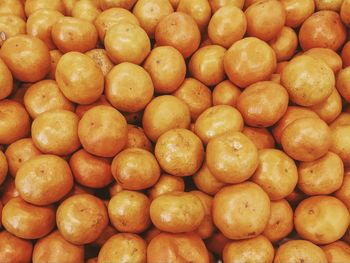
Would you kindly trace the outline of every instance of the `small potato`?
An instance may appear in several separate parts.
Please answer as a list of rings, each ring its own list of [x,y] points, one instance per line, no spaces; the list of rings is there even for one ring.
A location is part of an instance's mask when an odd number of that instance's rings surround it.
[[[236,42],[226,51],[224,58],[224,68],[229,80],[239,87],[244,88],[259,81],[268,80],[275,70],[277,61],[275,53],[269,45],[260,39],[253,37],[247,37]]]
[[[226,184],[218,180],[210,171],[205,161],[204,161],[201,168],[197,171],[197,173],[193,175],[193,181],[197,188],[205,193],[209,194],[210,195],[214,195],[222,188],[226,185]]]
[[[4,183],[7,176],[7,174],[9,170],[9,166],[6,155],[1,151],[0,152],[0,185],[2,185]]]
[[[45,154],[47,155],[39,155],[34,157],[27,161],[18,169],[15,181],[17,190],[19,191],[21,197],[28,202],[35,205],[48,205],[58,201],[66,195],[71,189],[73,185],[73,178],[72,173],[68,164],[65,160],[55,155]]]
[[[350,67],[345,67],[345,68],[340,70],[337,76],[336,83],[336,87],[338,91],[341,95],[345,101],[350,102],[350,87],[349,83],[350,75]]]
[[[289,94],[290,100],[299,105],[304,106],[312,106],[320,103],[330,96],[335,86],[335,79],[333,71],[322,61],[306,55],[302,55],[292,59],[281,73],[281,83],[287,90]]]
[[[203,145],[199,137],[192,132],[188,130],[184,129],[173,129],[166,132],[159,137],[156,144],[155,149],[155,155],[162,169],[166,172],[172,175],[179,176],[188,176],[193,174],[198,171],[201,166],[204,156],[204,150]]]
[[[116,263],[139,262],[146,262],[146,253],[147,247],[146,243],[142,238],[135,234],[127,233],[120,233],[113,236],[106,241],[101,248],[98,255],[98,263]]]
[[[281,30],[274,38],[269,41],[269,45],[272,47],[276,54],[277,62],[289,60],[294,54],[297,48],[298,44],[298,39],[297,35],[293,29],[289,27],[285,26],[281,29]]]
[[[14,14],[9,13],[11,12],[5,13],[1,13],[1,5],[0,8],[0,30],[1,34],[0,43],[0,48],[6,40],[14,36],[27,33],[26,32],[26,21],[19,17]],[[4,3],[9,1],[7,0],[0,2],[0,5]],[[14,2],[17,0],[13,1]]]
[[[293,223],[293,210],[289,203],[284,199],[279,200],[271,202],[271,213],[267,224],[262,234],[267,238],[273,243],[275,243],[281,240],[286,237],[292,232],[294,224]]]
[[[334,74],[338,73],[338,71],[342,69],[342,60],[340,56],[336,52],[331,49],[327,48],[312,48],[305,52],[304,51],[304,55],[308,55],[320,60],[324,62],[333,70]]]
[[[286,20],[285,22],[286,26],[291,26],[289,27],[295,28],[299,27],[306,19],[314,13],[315,9],[315,4],[314,0],[280,0],[283,5],[286,12]]]
[[[147,229],[150,224],[150,216],[149,214],[150,202],[147,196],[141,193],[134,191],[121,191],[115,195],[111,198],[108,204],[108,212],[111,223],[119,232],[140,233]]]
[[[245,124],[250,126],[257,127],[268,127],[274,125],[285,113],[287,109],[288,105],[288,94],[285,88],[278,84],[271,81],[263,81],[261,82],[256,82],[255,84],[251,85],[244,90],[239,97],[237,103],[237,108],[243,116]]]
[[[125,148],[132,148],[134,147],[139,148],[152,152],[153,146],[152,144],[145,134],[142,128],[138,126],[128,124],[127,128],[128,130],[128,136],[126,146]]]
[[[335,192],[335,197],[336,197],[344,203],[347,207],[350,212],[350,173],[349,171],[345,173],[341,187]]]
[[[93,23],[97,16],[101,13],[101,9],[99,9],[99,5],[97,6],[92,2],[94,1],[86,0],[81,0],[74,4],[72,11],[72,17],[74,17],[82,19],[90,22]]]
[[[321,247],[325,253],[329,263],[342,262],[346,262],[350,261],[350,247],[348,244],[348,243],[341,241],[336,241],[336,242],[329,244],[325,246]]]
[[[2,59],[0,57],[0,73],[2,77],[1,76],[0,85],[0,98],[1,100],[4,99],[10,95],[13,89],[13,77],[9,69]]]
[[[52,27],[51,34],[53,42],[58,49],[62,52],[65,53],[73,51],[80,52],[84,53],[85,52],[95,48],[98,39],[98,35],[95,26],[90,22],[79,18],[71,17],[63,17],[58,19],[56,23]]]
[[[106,50],[104,49],[92,49],[85,53],[85,55],[86,55],[93,59],[97,65],[101,70],[104,76],[108,76],[107,75],[113,67],[114,65],[113,63],[108,56]]]
[[[89,194],[76,194],[64,200],[57,208],[56,217],[57,227],[64,239],[76,245],[81,245],[90,243],[96,240],[107,226],[108,222],[108,215],[107,210],[101,199]]]
[[[128,148],[116,155],[112,162],[111,170],[113,176],[123,189],[132,190],[142,190],[150,187],[154,185],[158,180],[160,176],[160,168],[156,159],[153,154],[145,150],[138,148]]]
[[[208,251],[202,239],[198,235],[191,233],[174,234],[162,232],[153,238],[150,242],[147,248],[147,262],[157,263],[172,262],[178,262],[180,259],[184,262],[209,263]]]
[[[55,225],[55,211],[53,206],[37,206],[27,203],[23,199],[19,197],[15,197],[8,201],[4,206],[2,212],[2,222],[3,226],[7,231],[16,236],[25,239],[37,239],[43,237],[51,232]]]
[[[0,14],[12,14],[19,17],[23,19],[27,18],[26,17],[24,10],[23,1],[19,0],[2,0],[0,6]]]
[[[213,105],[229,105],[233,107],[236,107],[237,101],[241,93],[241,90],[231,82],[228,80],[224,80],[214,87],[214,88],[212,92]]]
[[[176,192],[184,192],[185,188],[185,184],[183,178],[181,177],[164,174],[162,174],[156,184],[151,187],[148,191],[148,197],[152,200],[159,196],[167,193]]]
[[[258,150],[260,150],[268,148],[275,148],[275,140],[273,136],[269,130],[265,128],[258,128],[245,126],[241,132],[245,135],[254,143]]]
[[[350,164],[350,139],[348,135],[349,135],[350,129],[350,125],[337,125],[337,126],[331,129],[331,142],[330,151],[331,151],[339,155],[339,156],[342,160],[345,166],[349,166]]]
[[[274,256],[274,249],[270,241],[265,237],[260,235],[256,237],[249,239],[229,242],[225,247],[223,251],[223,258],[224,262],[251,262],[272,263]]]
[[[212,235],[216,229],[213,222],[212,217],[212,206],[213,198],[210,196],[200,191],[195,190],[197,191],[191,191],[191,193],[197,196],[201,201],[204,208],[205,214],[204,218],[202,222],[198,228],[194,231],[203,239],[207,239]]]
[[[47,236],[40,239],[36,243],[34,247],[32,259],[34,263],[41,263],[50,262],[54,263],[59,262],[74,263],[84,263],[84,247],[82,246],[75,245],[65,240],[58,230],[56,230]]]
[[[76,106],[75,112],[78,116],[80,120],[86,112],[96,106],[104,105],[107,106],[112,106],[107,100],[105,96],[105,95],[102,94],[96,101],[90,104],[82,105],[81,104]]]
[[[190,124],[191,118],[189,109],[186,103],[174,96],[168,95],[165,95],[157,97],[150,102],[145,109],[142,121],[143,128],[147,136],[151,141],[156,142],[161,135],[169,130],[176,128],[188,128]]]
[[[279,200],[289,195],[294,189],[297,184],[298,180],[298,173],[297,168],[293,160],[283,152],[279,150],[275,149],[264,149],[259,151],[259,165],[253,176],[251,180],[257,184],[264,189],[264,190],[269,196],[271,200]]]
[[[313,196],[302,201],[296,208],[294,216],[294,222],[296,230],[301,237],[310,241],[316,244],[327,244],[338,240],[345,234],[350,222],[350,217],[349,212],[344,204],[336,198],[331,196]]]
[[[204,144],[208,143],[210,139],[223,134],[227,132],[233,132],[242,131],[243,127],[243,118],[240,112],[235,108],[228,105],[217,105],[207,109],[203,112],[199,116],[196,120],[194,130],[195,132],[200,138]]]
[[[241,9],[242,9],[245,1],[243,0],[209,0],[209,2],[211,6],[212,12],[214,13],[220,8],[226,5],[230,5],[231,4]]]
[[[274,263],[297,262],[308,262],[313,263],[311,262],[328,263],[326,255],[321,248],[314,244],[308,241],[304,240],[290,240],[280,246],[277,250],[275,256]]]
[[[298,184],[298,188],[308,195],[328,195],[332,193],[340,188],[343,182],[344,169],[342,160],[338,155],[332,152],[328,152],[328,153],[319,159],[311,162],[302,162],[299,164],[298,171],[299,177]]]
[[[285,152],[291,157],[296,160],[303,161],[313,161],[321,157],[327,153],[330,148],[332,144],[331,138],[331,131],[326,123],[318,118],[314,118],[303,118],[296,120],[290,124],[283,130],[281,140],[281,144]]]
[[[32,256],[33,245],[30,240],[26,240],[19,238],[4,230],[0,232],[0,261],[6,263],[14,262],[23,263],[27,263],[31,262]]]
[[[205,210],[201,200],[196,195],[192,193],[178,192],[174,192],[160,195],[152,201],[150,208],[150,216],[153,224],[159,229],[163,231],[174,233],[179,233],[190,232],[196,230],[201,224],[205,216]]]
[[[268,222],[270,214],[270,201],[268,195],[257,184],[250,182],[245,182],[243,183],[224,187],[214,197],[212,210],[214,223],[218,228],[227,238],[236,240],[254,238],[263,232]]]
[[[33,142],[35,145],[41,152],[49,154],[54,154],[62,156],[66,155],[71,154],[81,146],[78,135],[78,126],[79,120],[78,116],[74,113],[70,111],[62,109],[57,109],[45,112],[41,114],[33,121],[31,130]]]
[[[55,75],[58,62],[62,56],[63,54],[62,52],[57,49],[53,49],[55,50],[50,50],[50,55],[51,61],[50,66],[50,70],[47,76],[47,79],[55,80],[56,79]]]
[[[252,176],[258,166],[259,161],[257,148],[249,138],[240,132],[227,132],[210,140],[207,146],[206,153],[206,163],[211,173],[219,180],[225,183],[240,183],[246,180]]]
[[[78,135],[83,148],[90,153],[102,157],[113,157],[125,147],[127,140],[127,124],[124,116],[116,109],[110,106],[100,105],[101,106],[96,106],[88,110],[81,119],[78,126]]]
[[[64,14],[65,9],[63,4],[62,1],[58,0],[47,1],[35,0],[30,0],[26,1],[24,6],[26,15],[28,17],[36,11],[42,9],[49,9],[56,10]]]
[[[210,19],[212,14],[211,13],[211,8],[209,3],[208,0],[198,0],[194,1],[180,0],[177,7],[176,11],[181,12],[188,14],[192,17],[193,17],[197,24],[201,32],[205,32]]]

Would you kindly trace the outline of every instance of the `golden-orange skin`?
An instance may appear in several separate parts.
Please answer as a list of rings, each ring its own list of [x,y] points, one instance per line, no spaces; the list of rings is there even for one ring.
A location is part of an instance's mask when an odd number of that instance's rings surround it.
[[[113,63],[107,55],[107,53],[105,49],[93,49],[89,51],[84,54],[86,55],[93,59],[98,66],[101,70],[104,76],[106,76],[113,67],[114,65]]]
[[[344,112],[340,113],[338,117],[329,125],[332,129],[339,126],[343,126],[350,125],[350,112],[346,111],[348,112]]]
[[[0,232],[0,261],[6,263],[27,263],[31,262],[32,255],[33,245],[29,240],[25,240],[17,237],[13,235],[5,230],[4,230]]]
[[[347,26],[349,26],[350,24],[350,1],[348,0],[344,0],[341,2],[343,2],[340,9],[340,14],[342,22]]]
[[[90,104],[82,105],[77,105],[75,112],[78,116],[81,119],[86,112],[96,106],[104,105],[107,106],[112,106],[107,100],[105,97],[106,96],[102,94],[96,101]]]
[[[160,136],[157,141],[155,148],[155,155],[158,161],[161,168],[167,173],[177,176],[189,176],[195,174],[201,166],[204,156],[204,148],[202,143],[200,139],[197,135],[190,131],[186,129],[171,129]]]
[[[55,211],[53,206],[37,206],[27,203],[23,199],[19,197],[15,197],[8,201],[4,206],[2,212],[2,223],[4,228],[12,234],[18,237],[26,239],[37,239],[42,237],[46,235],[51,232],[55,225]]]
[[[1,100],[4,99],[10,95],[13,89],[13,79],[12,75],[10,71],[2,59],[0,59],[0,75],[2,76],[0,80],[0,98]]]
[[[219,180],[226,183],[241,183],[251,177],[258,166],[259,161],[257,148],[251,140],[241,132],[228,132],[217,136],[210,140],[206,149],[206,162],[209,169],[214,176]]]
[[[172,262],[177,263],[186,262],[209,263],[208,252],[202,239],[197,235],[193,233],[174,234],[162,232],[152,239],[147,248],[147,262],[159,263],[168,262]]]
[[[159,137],[168,130],[176,128],[188,128],[190,124],[191,118],[189,109],[186,103],[174,96],[168,95],[163,95],[155,98],[149,103],[145,109],[144,114],[142,120],[142,124],[144,131],[147,136],[152,142],[156,142]]]
[[[242,9],[245,1],[243,0],[209,0],[209,3],[211,7],[212,11],[212,13],[214,13],[220,8],[226,5],[230,5],[231,4],[241,9]]]
[[[81,145],[79,140],[78,133],[78,127],[79,119],[77,115],[73,112],[65,110],[59,109],[45,112],[41,114],[33,121],[31,130],[32,136],[33,141],[35,145],[40,151],[44,153],[60,155],[62,156],[70,154],[77,150]]]
[[[123,62],[130,62],[138,65],[142,63],[149,53],[151,49],[150,40],[147,34],[140,26],[127,22],[122,21],[112,26],[112,27],[107,30],[104,40],[104,44],[108,55],[112,61],[116,64]]]
[[[295,28],[299,27],[306,19],[314,13],[315,9],[315,4],[314,0],[280,0],[283,5],[286,12],[286,18],[285,25],[290,27]]]
[[[302,106],[312,106],[322,102],[330,96],[333,90],[335,83],[335,78],[332,69],[324,62],[307,55],[300,55],[290,61],[281,73],[281,84],[285,87],[289,94],[290,100],[295,103]]]
[[[306,117],[310,117],[319,118],[317,114],[311,110],[303,107],[295,106],[289,106],[286,112],[282,118],[275,124],[272,130],[273,135],[276,141],[276,142],[280,144],[283,131],[287,126],[296,120],[302,118]]]
[[[24,7],[25,9],[26,16],[28,17],[36,11],[40,9],[51,9],[56,10],[63,14],[64,14],[65,10],[62,1],[58,0],[45,1],[37,0],[26,0]]]
[[[342,59],[339,54],[338,54],[334,51],[332,49],[326,48],[312,48],[302,54],[311,56],[324,62],[333,70],[334,74],[338,73],[342,68]]]
[[[269,219],[267,224],[262,234],[266,237],[273,243],[280,241],[291,233],[293,229],[293,210],[290,205],[284,198],[280,200],[271,202],[271,211]]]
[[[185,61],[183,57],[179,51],[175,48],[171,46],[161,46],[152,49],[143,66],[145,70],[149,73],[152,79],[154,87],[156,93],[161,94],[169,94],[176,90],[181,84],[184,81],[186,73],[186,66]]]
[[[110,106],[100,105],[101,106],[96,106],[90,109],[84,114],[79,123],[78,130],[78,135],[84,149],[88,152],[95,155],[103,157],[113,157],[125,147],[127,140],[127,123],[123,115],[116,109]]]
[[[64,54],[58,62],[55,75],[58,86],[62,92],[70,101],[81,104],[89,104],[95,102],[99,98],[103,91],[104,87],[104,77],[102,71],[90,57],[81,53],[75,51]]]
[[[138,112],[144,109],[153,97],[154,89],[151,77],[150,76],[145,69],[140,66],[127,62],[123,62],[113,67],[106,77],[105,95],[108,101],[117,109],[121,111],[132,112]]]
[[[197,24],[201,32],[205,31],[209,21],[211,17],[211,8],[209,2],[206,0],[198,0],[192,1],[180,0],[177,7],[176,11],[186,13],[193,17]]]
[[[336,87],[338,91],[342,97],[345,101],[350,102],[350,87],[349,83],[350,75],[350,67],[346,67],[342,69],[341,69],[338,74],[336,80]]]
[[[184,101],[188,105],[190,112],[192,121],[195,121],[201,113],[207,109],[212,106],[212,97],[211,90],[206,86],[202,83],[194,78],[186,78],[180,86],[173,94],[175,96]]]
[[[325,253],[328,260],[328,262],[346,262],[350,260],[350,247],[347,242],[341,241],[337,241],[335,242],[321,247],[322,249]]]
[[[56,67],[57,67],[58,62],[62,56],[63,54],[62,52],[56,49],[52,50],[49,51],[51,60],[50,66],[50,70],[47,76],[47,79],[55,80]]]
[[[344,204],[336,198],[331,196],[314,196],[303,200],[297,207],[294,214],[294,222],[296,230],[301,237],[314,243],[315,244],[327,244],[338,240],[344,235],[349,225],[350,219],[349,212]]]
[[[63,17],[63,14],[58,11],[50,9],[41,9],[36,11],[28,17],[26,25],[26,31],[28,35],[31,35],[40,39],[45,42],[45,43],[50,50],[51,50],[56,48],[54,43],[53,42],[51,34],[51,30],[53,25],[57,22],[59,18]]]
[[[113,25],[118,24],[122,22],[127,22],[135,25],[139,25],[139,22],[137,18],[129,11],[125,9],[121,8],[111,8],[104,11],[100,14],[97,17],[94,22],[95,27],[96,27],[99,37],[102,42],[104,41],[105,35],[109,28],[111,28]]]
[[[52,27],[51,34],[53,42],[55,45],[61,52],[66,53],[72,51],[82,52],[83,53],[92,49],[96,47],[98,36],[97,31],[94,25],[90,22],[79,18],[71,17],[60,17],[57,21]]]
[[[282,29],[285,23],[286,17],[286,13],[282,3],[278,1],[272,0],[267,0],[263,1],[259,1],[254,4],[250,5],[245,11],[245,15],[247,20],[247,35],[249,36],[256,37],[264,41],[270,41],[278,35]],[[270,11],[273,10],[273,12]]]
[[[7,159],[9,171],[12,176],[15,177],[18,170],[23,164],[24,163],[32,158],[41,154],[40,150],[35,146],[31,138],[25,138],[16,141],[8,146],[5,152],[6,157]]]
[[[298,39],[297,35],[293,29],[289,27],[284,26],[278,33],[276,36],[269,41],[269,45],[272,47],[276,54],[277,61],[285,61],[290,59],[295,53],[296,49],[298,45]]]
[[[72,10],[76,2],[80,1],[78,0],[62,0],[62,3],[64,7],[66,15],[69,16],[73,15],[72,14]]]
[[[222,188],[226,185],[226,184],[218,180],[210,171],[207,166],[206,162],[204,161],[201,168],[193,175],[193,181],[196,187],[201,191],[210,195],[214,195]]]
[[[92,23],[93,23],[97,16],[101,13],[101,9],[92,2],[93,1],[87,0],[79,0],[74,6],[72,10],[72,17],[74,17],[86,20]]]
[[[234,240],[247,239],[255,237],[262,233],[269,220],[270,212],[270,201],[268,195],[259,186],[254,183],[248,182],[224,187],[214,196],[212,212],[214,223],[218,228],[226,237]]]
[[[336,0],[332,1],[324,0],[317,0],[315,1],[316,9],[319,10],[332,10],[338,12],[340,11],[341,6],[343,2],[343,0]]]
[[[64,200],[58,207],[56,213],[56,219],[57,227],[64,239],[74,244],[79,245],[90,243],[97,239],[107,226],[108,222],[108,215],[107,210],[101,199],[89,194],[76,194]]]
[[[21,81],[26,82],[35,82],[40,80],[44,78],[49,71],[50,67],[50,56],[49,51],[47,47],[43,41],[35,37],[27,35],[17,35],[7,40],[1,47],[0,56],[6,64],[12,73],[15,78]]]
[[[285,88],[279,84],[275,83],[271,81],[261,81],[263,82],[258,82],[244,89],[238,99],[237,104],[237,108],[240,112],[244,120],[245,124],[255,127],[268,127],[274,125],[285,113],[287,109],[289,100],[288,99],[288,94]]]
[[[133,13],[138,20],[141,26],[146,32],[150,38],[154,38],[154,35],[157,24],[165,17],[170,14],[174,12],[174,9],[169,1],[157,0],[140,0],[136,2],[136,3],[133,9]]]
[[[72,173],[68,164],[64,159],[54,155],[40,155],[32,158],[24,163],[17,171],[15,180],[16,188],[19,192],[21,197],[28,202],[35,205],[49,205],[60,200],[62,198],[70,191],[73,185],[73,178]]]
[[[0,185],[2,185],[4,183],[7,176],[8,170],[9,172],[9,167],[8,163],[7,158],[3,152],[1,150],[0,152]]]
[[[251,180],[260,186],[269,196],[271,200],[279,200],[291,194],[297,184],[298,180],[298,171],[295,162],[288,156],[283,152],[279,150],[275,149],[264,149],[259,151],[259,165],[253,176]]]
[[[210,140],[216,136],[221,135],[227,132],[234,132],[242,130],[244,125],[242,116],[239,111],[235,108],[228,105],[217,105],[207,109],[197,118],[195,123],[194,130],[204,144],[207,144]]]
[[[341,20],[339,14],[333,11],[323,10],[324,11],[319,11],[310,16],[303,24],[300,29],[299,34],[299,41],[300,45],[304,51],[317,47],[329,48],[336,51],[343,45],[346,39],[346,29]]]
[[[0,144],[10,144],[20,139],[25,137],[29,134],[30,130],[30,121],[29,116],[24,107],[19,103],[12,100],[5,99],[0,102]]]
[[[296,120],[290,124],[283,130],[281,138],[281,144],[285,152],[291,157],[296,160],[303,161],[313,161],[321,157],[327,153],[331,146],[331,131],[326,123],[320,119],[311,117],[303,118]]]
[[[270,241],[265,237],[261,235],[251,239],[235,241],[229,242],[225,247],[223,251],[223,258],[224,262],[253,262],[272,263],[274,255],[274,249]]]
[[[66,98],[60,90],[55,80],[42,80],[30,86],[27,90],[24,96],[24,104],[29,115],[34,119],[39,116],[39,115],[48,111],[55,110],[61,110],[74,111],[74,104]]]
[[[108,8],[118,7],[123,8],[128,10],[132,9],[132,8],[137,1],[138,0],[100,0],[99,2],[102,9],[103,10],[110,9]]]
[[[193,78],[194,78],[200,81],[204,84],[208,86],[218,85],[217,84],[224,80],[225,74],[223,63],[223,59],[226,49],[218,45],[208,45],[201,48],[196,51],[191,58],[189,65],[189,70]]]
[[[174,176],[166,174],[162,174],[156,184],[155,184],[149,189],[148,193],[148,197],[152,200],[159,196],[167,193],[176,192],[184,192],[185,188],[185,184],[183,179],[182,177]]]
[[[145,134],[142,128],[138,126],[134,125],[128,124],[128,128],[127,126],[128,131],[128,135],[126,146],[125,148],[135,148],[133,147],[139,148],[152,152],[153,148],[153,146],[152,144]]]
[[[276,66],[276,56],[272,48],[267,44],[265,42],[254,37],[248,37],[234,43],[227,51],[224,57],[224,69],[229,79],[236,85],[242,88],[244,88],[256,82],[269,79],[271,75],[275,70]]]
[[[57,262],[74,263],[84,263],[84,247],[82,246],[75,245],[65,240],[58,230],[56,230],[47,236],[42,238],[37,241],[34,247],[33,252],[32,259],[33,263]]]
[[[330,151],[331,151],[339,155],[342,160],[344,164],[344,166],[350,166],[350,158],[349,154],[350,144],[347,135],[349,133],[350,129],[350,124],[345,124],[347,125],[338,125],[331,129],[331,142]]]
[[[342,184],[340,188],[335,192],[335,197],[336,197],[344,203],[347,207],[350,212],[350,193],[349,189],[350,181],[350,172],[346,172],[344,175]]]
[[[19,17],[20,18],[25,19],[26,17],[24,10],[23,5],[20,0],[2,0],[0,4],[0,14],[11,14]]]
[[[233,5],[228,5],[222,7],[215,12],[210,20],[208,27],[208,36],[213,44],[217,44],[225,48],[228,48],[237,41],[243,38],[246,32],[247,26],[247,20],[242,10],[237,7]]]
[[[344,68],[349,66],[350,64],[350,43],[348,40],[344,46],[341,52],[341,57],[343,62],[343,66]]]
[[[264,128],[257,128],[245,126],[241,132],[245,135],[254,143],[258,150],[269,148],[275,148],[275,140],[271,133],[268,129]]]
[[[129,191],[123,190],[115,195],[111,198],[108,204],[108,212],[111,223],[119,232],[136,233],[140,233],[144,231],[149,227],[150,223],[150,202],[147,196],[141,193],[134,191]]]
[[[69,162],[75,180],[80,184],[87,187],[94,188],[102,188],[106,186],[112,182],[112,176],[110,168],[111,162],[109,159],[95,156],[87,152],[83,148],[73,154],[70,159]]]
[[[101,248],[98,255],[98,261],[96,262],[103,263],[122,263],[135,262],[146,263],[146,255],[147,245],[145,241],[139,236],[135,234],[129,233],[121,233],[112,236],[107,240]]]
[[[212,92],[212,97],[213,105],[229,105],[235,107],[237,103],[238,98],[241,94],[241,90],[231,82],[228,80],[224,80],[215,86]]]
[[[181,12],[174,12],[163,18],[158,24],[155,31],[155,39],[158,46],[165,46],[167,45],[175,47],[186,59],[193,54],[198,48],[200,43],[200,38],[201,38],[199,29],[195,21],[192,17],[185,13]]]
[[[11,37],[22,34],[26,34],[26,22],[21,18],[13,14],[0,14],[0,30],[1,34],[0,43],[0,47],[2,46],[5,41]],[[1,11],[1,5],[0,7],[0,13]]]
[[[113,176],[123,189],[132,190],[142,190],[150,187],[154,185],[158,180],[160,176],[160,168],[156,159],[154,155],[148,151],[138,148],[128,148],[116,155],[112,162],[111,170]]]
[[[295,262],[301,261],[310,262],[328,263],[326,255],[321,248],[314,244],[308,241],[304,240],[291,240],[279,246],[275,255],[274,263]]]
[[[336,154],[332,152],[328,152],[327,154],[320,158],[312,162],[302,162],[299,164],[298,171],[299,177],[298,184],[298,188],[308,195],[328,195],[334,192],[339,189],[342,185],[343,181],[344,171],[343,163],[340,157]]]
[[[19,197],[19,193],[15,186],[15,181],[13,178],[7,177],[7,178],[1,186],[2,193],[0,201],[4,205],[10,200],[15,197]]]

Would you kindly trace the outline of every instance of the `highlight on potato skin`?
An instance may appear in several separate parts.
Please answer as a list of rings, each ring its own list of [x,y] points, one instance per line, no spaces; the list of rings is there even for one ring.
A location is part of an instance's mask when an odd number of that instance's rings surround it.
[[[148,263],[216,263],[246,262],[269,263],[341,263],[350,262],[350,104],[350,0],[0,0],[0,263]]]

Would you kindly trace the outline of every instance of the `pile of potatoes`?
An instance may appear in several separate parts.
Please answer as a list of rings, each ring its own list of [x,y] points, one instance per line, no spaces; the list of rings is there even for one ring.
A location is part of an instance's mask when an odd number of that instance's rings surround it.
[[[202,262],[317,263],[350,262],[350,43],[347,32],[350,27],[350,0],[0,0],[0,263],[81,263],[166,263]]]

